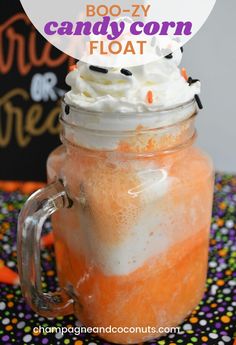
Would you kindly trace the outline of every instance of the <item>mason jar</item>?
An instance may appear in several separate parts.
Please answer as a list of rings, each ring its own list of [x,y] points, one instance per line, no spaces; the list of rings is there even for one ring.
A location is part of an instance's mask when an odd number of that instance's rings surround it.
[[[214,176],[212,163],[208,156],[195,146],[196,133],[195,126],[197,107],[194,99],[184,104],[156,112],[140,113],[110,113],[88,112],[62,103],[61,121],[62,125],[61,144],[48,158],[47,167],[49,185],[32,195],[26,203],[19,218],[18,245],[18,262],[23,294],[32,308],[38,313],[46,317],[59,316],[72,313],[86,326],[95,327],[103,339],[120,344],[129,344],[143,342],[163,335],[161,329],[178,326],[197,305],[203,296],[207,271],[209,230],[211,218]],[[52,214],[52,225],[55,241],[56,262],[60,291],[43,293],[41,288],[40,249],[40,235],[44,221]]]

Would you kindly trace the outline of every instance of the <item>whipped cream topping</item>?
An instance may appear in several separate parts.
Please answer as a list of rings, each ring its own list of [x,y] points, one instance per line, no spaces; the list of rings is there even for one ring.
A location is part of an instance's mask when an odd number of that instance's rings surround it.
[[[102,73],[91,68],[89,64],[79,61],[75,69],[68,74],[66,78],[66,83],[71,87],[70,91],[66,93],[65,98],[66,103],[87,111],[106,112],[147,112],[155,111],[179,105],[189,101],[194,98],[194,95],[200,93],[200,82],[198,81],[190,85],[182,75],[178,65],[180,63],[182,56],[181,50],[179,49],[169,58],[161,58],[154,62],[145,65],[132,67],[128,69],[128,73],[121,73],[122,68],[109,68],[104,71],[107,73]]]

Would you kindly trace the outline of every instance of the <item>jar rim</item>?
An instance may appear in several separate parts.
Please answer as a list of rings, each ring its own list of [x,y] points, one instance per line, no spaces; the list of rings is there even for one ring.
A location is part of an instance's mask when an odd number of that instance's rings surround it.
[[[198,106],[194,98],[189,101],[174,107],[170,107],[163,110],[148,112],[132,112],[127,113],[115,112],[97,112],[84,110],[73,106],[68,105],[65,101],[62,101],[62,111],[60,116],[60,120],[63,125],[67,127],[73,128],[78,130],[82,128],[89,131],[96,131],[102,133],[106,133],[110,132],[115,133],[119,132],[130,133],[138,130],[140,132],[149,131],[155,129],[168,128],[176,125],[190,118],[198,113]]]
[[[175,107],[169,108],[162,112],[134,113],[114,113],[88,112],[77,108],[71,107],[63,101],[62,106],[62,112],[59,120],[63,124],[62,135],[69,142],[74,142],[78,146],[84,147],[90,149],[112,151],[123,143],[130,143],[140,145],[151,138],[155,138],[156,145],[167,136],[173,135],[173,140],[176,140],[181,133],[185,132],[187,134],[180,140],[186,141],[193,136],[194,128],[194,119],[198,112],[197,105],[195,99]]]

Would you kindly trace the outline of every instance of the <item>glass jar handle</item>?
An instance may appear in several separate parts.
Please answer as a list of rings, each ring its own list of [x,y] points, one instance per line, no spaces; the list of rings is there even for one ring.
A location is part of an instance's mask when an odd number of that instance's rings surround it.
[[[37,191],[29,197],[21,211],[18,220],[17,248],[18,264],[18,268],[23,296],[24,296],[31,308],[42,316],[51,317],[61,316],[73,313],[73,300],[62,290],[46,293],[42,292],[41,275],[40,248],[40,238],[43,225],[46,219],[56,211],[62,208],[68,208],[72,206],[72,202],[68,197],[64,187],[62,181],[57,181]]]

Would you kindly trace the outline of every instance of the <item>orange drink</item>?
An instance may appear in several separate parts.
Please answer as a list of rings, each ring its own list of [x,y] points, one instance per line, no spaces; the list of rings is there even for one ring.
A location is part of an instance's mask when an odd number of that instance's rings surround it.
[[[146,332],[147,327],[176,327],[192,310],[198,303],[203,295],[207,270],[208,244],[213,188],[212,164],[208,157],[192,145],[195,137],[194,116],[173,126],[158,129],[153,132],[138,130],[130,137],[121,140],[114,151],[89,149],[77,145],[71,131],[64,130],[64,145],[55,150],[48,159],[49,180],[53,181],[56,176],[61,176],[65,184],[69,196],[73,201],[73,207],[69,209],[62,209],[53,216],[58,275],[60,284],[74,300],[74,314],[86,325],[97,327],[140,327],[144,331],[139,333],[122,333],[100,334],[104,339],[118,343],[136,343],[162,335],[157,333]]]
[[[80,61],[68,76],[67,81],[71,88],[62,104],[61,122],[62,126],[61,140],[63,144],[52,152],[48,159],[47,166],[49,185],[31,196],[21,212],[19,219],[18,244],[18,264],[23,293],[29,304],[36,312],[47,317],[52,317],[73,313],[86,327],[93,327],[101,337],[108,341],[119,344],[131,344],[143,342],[163,335],[163,328],[177,327],[198,304],[204,294],[208,257],[208,242],[212,207],[213,185],[213,168],[210,158],[195,146],[195,115],[202,106],[199,96],[200,81],[188,77],[186,72],[181,74],[175,63],[179,58],[173,53],[151,65],[134,67],[130,70],[90,66]],[[58,277],[60,290],[53,293],[42,293],[40,271],[40,236],[44,220],[51,215]]]

